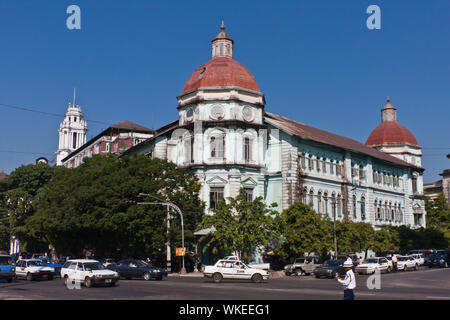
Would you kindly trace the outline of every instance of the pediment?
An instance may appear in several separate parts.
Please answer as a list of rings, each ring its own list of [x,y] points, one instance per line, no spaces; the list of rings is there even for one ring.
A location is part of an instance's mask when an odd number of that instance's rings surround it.
[[[209,185],[218,185],[222,186],[228,183],[227,180],[224,179],[218,176],[215,176],[205,182]]]

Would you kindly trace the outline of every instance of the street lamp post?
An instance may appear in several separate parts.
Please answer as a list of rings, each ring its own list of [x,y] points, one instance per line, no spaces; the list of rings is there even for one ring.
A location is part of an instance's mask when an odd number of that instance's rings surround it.
[[[170,222],[169,207],[170,207],[174,209],[180,214],[181,221],[182,235],[182,248],[185,248],[184,241],[184,223],[183,214],[180,208],[173,203],[168,201],[163,200],[149,194],[140,193],[139,196],[142,197],[151,197],[156,199],[160,201],[161,202],[146,202],[136,203],[139,205],[163,205],[167,206],[167,210],[168,216],[167,215],[168,223],[168,229],[170,226]],[[182,257],[182,267],[180,273],[182,274],[186,274],[184,254]],[[168,247],[167,245],[168,255],[167,253],[168,258],[169,259],[170,249],[170,244]],[[168,264],[170,267],[170,260],[169,260],[168,260]]]

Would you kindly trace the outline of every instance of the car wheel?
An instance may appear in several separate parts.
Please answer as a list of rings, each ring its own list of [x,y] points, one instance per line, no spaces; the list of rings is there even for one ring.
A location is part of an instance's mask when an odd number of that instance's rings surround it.
[[[392,271],[391,267],[388,267],[387,272],[389,273],[393,272]]]
[[[220,273],[215,273],[212,277],[213,282],[216,283],[220,283],[222,281],[223,277]]]
[[[143,275],[143,278],[147,281],[149,281],[151,278],[151,276],[149,272],[145,272]]]
[[[11,283],[13,279],[14,278],[8,278],[7,281],[9,283]]]
[[[69,280],[67,275],[65,276],[64,277],[64,285],[67,286]]]
[[[53,280],[54,276],[52,275],[51,274],[48,278],[48,280]]]
[[[301,269],[296,269],[295,268],[294,273],[296,276],[300,276],[305,275],[305,272]]]
[[[92,287],[92,279],[90,277],[86,277],[85,281],[84,282],[85,286],[88,288]]]
[[[417,271],[419,267],[418,266],[416,263],[415,268],[416,272]]]
[[[262,281],[262,277],[261,275],[257,273],[258,274],[254,274],[251,279],[252,281],[252,282],[256,283],[260,283]]]
[[[32,281],[33,279],[32,275],[30,274],[32,273],[27,273],[26,279],[29,281]]]

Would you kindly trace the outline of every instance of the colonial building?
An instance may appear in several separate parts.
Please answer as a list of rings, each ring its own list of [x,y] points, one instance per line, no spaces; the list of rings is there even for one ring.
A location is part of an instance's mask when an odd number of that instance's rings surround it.
[[[245,189],[249,199],[261,196],[267,204],[278,203],[280,210],[288,208],[295,200],[311,204],[316,211],[331,218],[369,222],[376,228],[386,225],[396,225],[425,226],[421,156],[421,149],[413,135],[397,122],[396,109],[388,102],[382,111],[382,124],[374,130],[365,144],[266,111],[264,96],[250,71],[234,59],[234,43],[222,24],[221,31],[212,42],[212,59],[195,70],[188,79],[178,99],[178,119],[157,131],[153,137],[130,149],[126,153],[137,153],[169,160],[179,166],[194,169],[202,184],[201,199],[206,202],[208,214],[213,212],[220,198],[236,196],[241,188]]]
[[[81,147],[86,141],[87,125],[83,118],[82,110],[80,106],[76,104],[75,91],[74,92],[74,96],[73,103],[69,105],[65,117],[63,121],[60,125],[59,132],[59,142],[58,149],[56,153],[57,157],[56,162],[57,165],[63,165],[63,159],[67,157],[71,153]]]
[[[111,126],[73,151],[61,160],[61,164],[69,168],[75,168],[82,164],[84,158],[97,154],[103,155],[110,154],[119,155],[133,146],[146,140],[154,135],[153,130],[144,127],[127,120]]]
[[[425,195],[431,199],[433,200],[437,198],[441,192],[442,193],[443,193],[447,200],[447,203],[450,204],[450,169],[446,169],[439,175],[443,177],[442,178],[441,180],[436,181],[432,183],[426,184],[424,186]]]
[[[86,142],[87,124],[83,117],[82,111],[80,106],[76,104],[75,89],[74,94],[73,103],[70,103],[64,119],[60,125],[59,134],[59,146],[57,152],[57,165],[62,165],[71,168],[76,168],[82,163],[84,158],[89,157],[95,154],[112,154],[119,155],[133,146],[142,142],[149,138],[153,137],[154,133],[153,130],[147,128],[126,120],[111,126],[104,130],[95,137]]]

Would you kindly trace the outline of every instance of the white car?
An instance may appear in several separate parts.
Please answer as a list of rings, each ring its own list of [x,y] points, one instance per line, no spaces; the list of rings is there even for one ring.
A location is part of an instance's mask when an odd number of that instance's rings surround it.
[[[420,266],[424,265],[425,261],[423,255],[421,254],[412,254],[411,256],[417,261],[419,266]]]
[[[64,283],[67,285],[68,282],[83,284],[87,287],[91,287],[95,284],[107,284],[113,287],[119,280],[119,274],[116,272],[105,268],[99,261],[95,260],[81,259],[67,261],[61,270],[61,278],[64,279]]]
[[[397,269],[400,270],[407,271],[405,270],[412,269],[417,270],[419,266],[418,262],[414,257],[410,256],[398,256],[397,259],[398,260],[397,265]]]
[[[16,262],[15,272],[16,278],[25,278],[30,281],[41,278],[45,278],[49,280],[52,280],[55,273],[55,269],[51,267],[44,266],[41,260],[35,259],[24,259]]]
[[[244,279],[251,280],[257,283],[268,279],[269,275],[268,271],[260,269],[252,268],[246,265],[238,260],[233,260],[229,258],[220,260],[213,266],[205,266],[203,273],[206,278],[211,278],[213,282],[218,283],[222,281],[222,279]]]
[[[373,257],[375,258],[370,258],[366,259],[363,263],[356,266],[355,271],[360,274],[372,274],[376,272],[376,271],[385,272],[391,272],[392,270],[391,263],[384,257]]]

